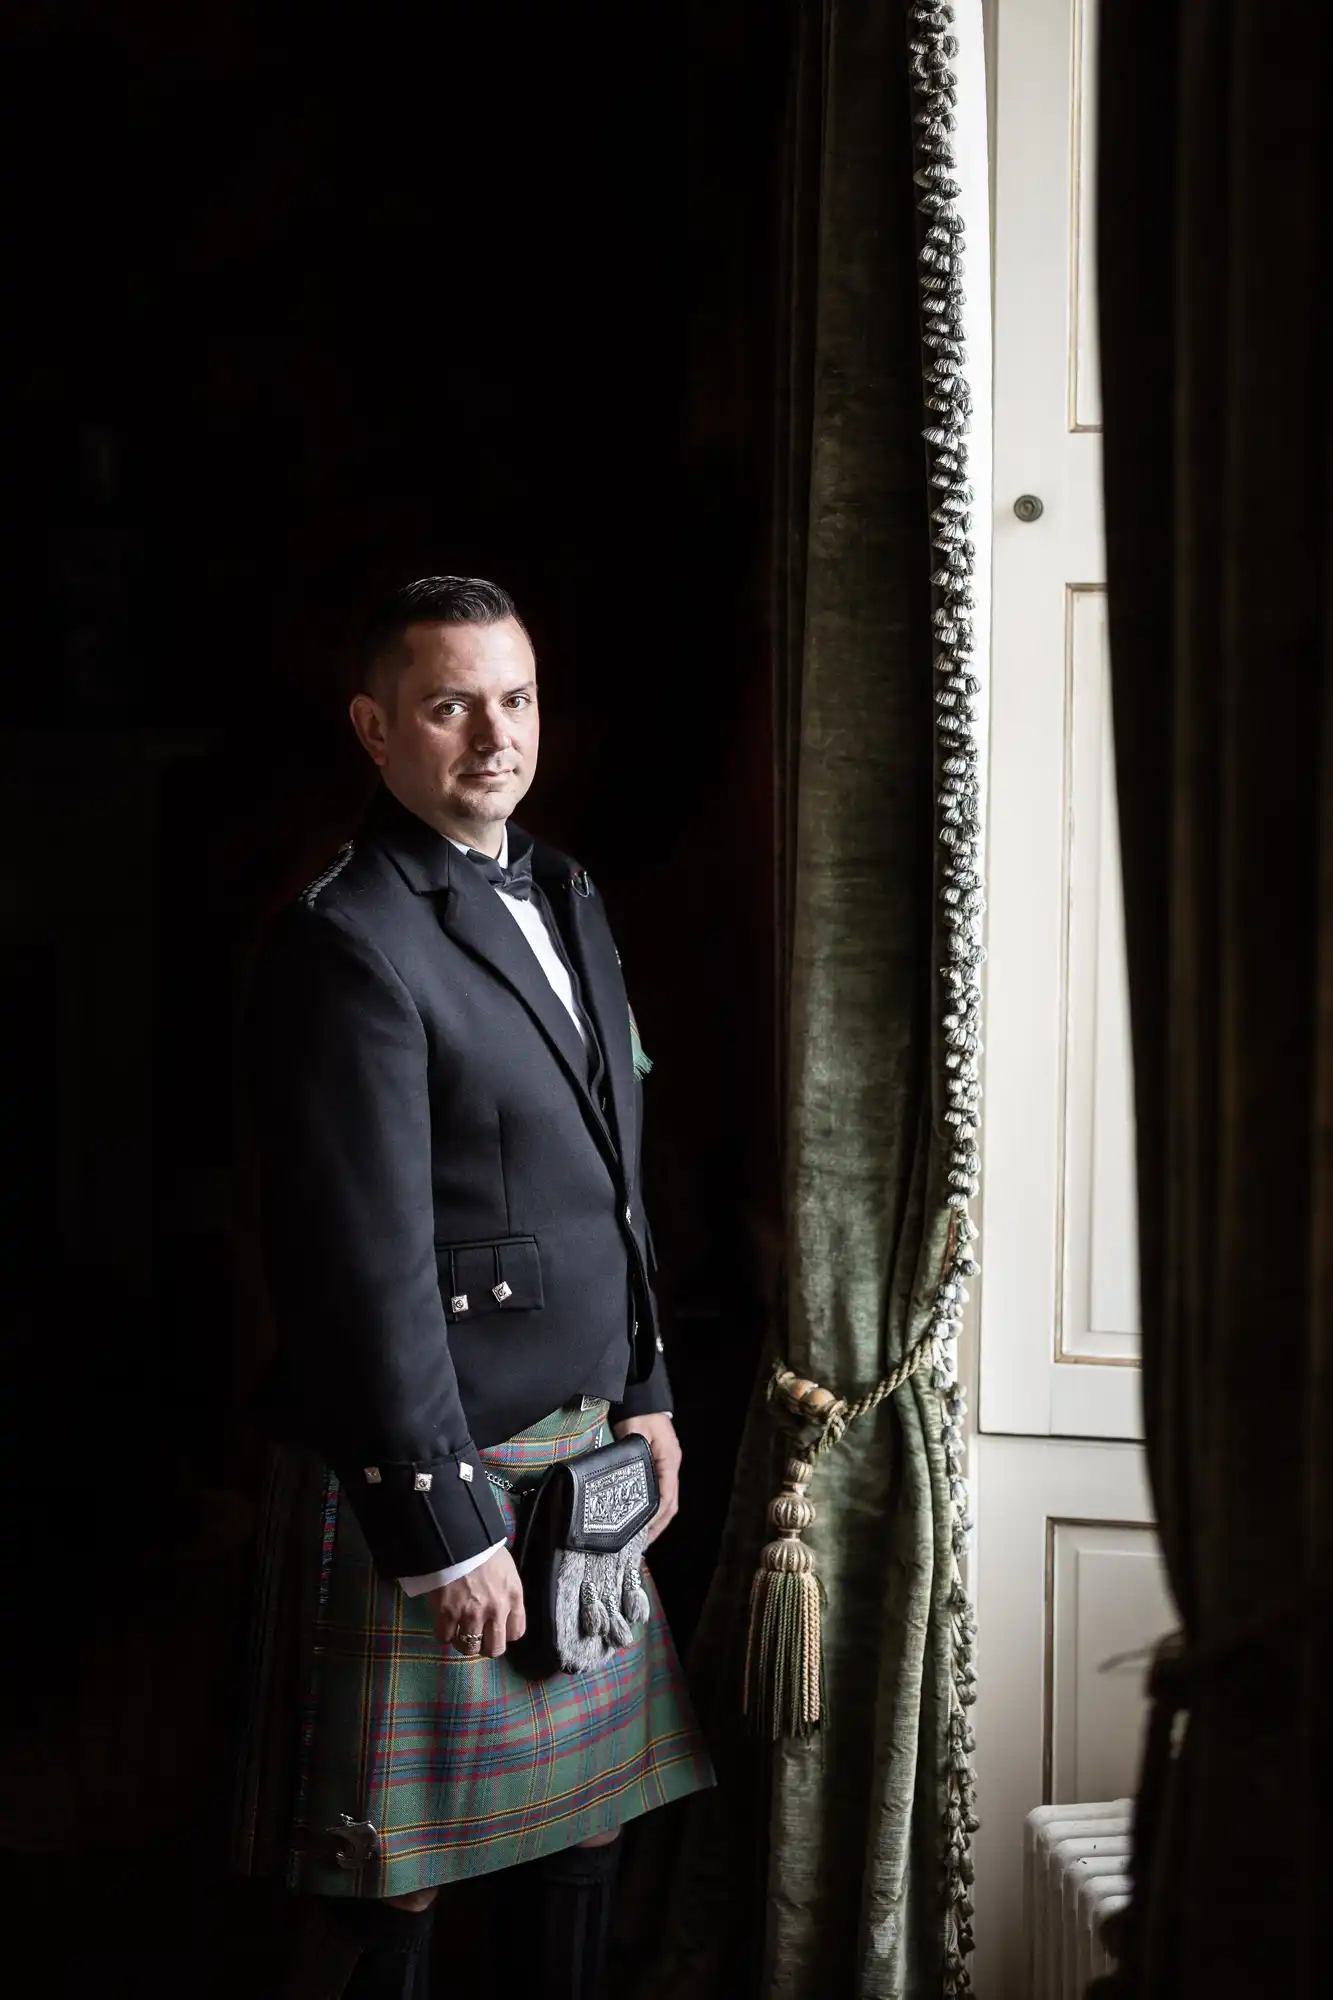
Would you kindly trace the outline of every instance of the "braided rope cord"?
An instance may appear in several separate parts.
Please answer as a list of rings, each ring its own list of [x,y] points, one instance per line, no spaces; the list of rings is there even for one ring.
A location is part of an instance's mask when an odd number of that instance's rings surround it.
[[[863,1396],[849,1403],[801,1379],[780,1360],[774,1362],[767,1391],[770,1402],[779,1400],[795,1419],[818,1423],[818,1432],[810,1442],[791,1446],[792,1455],[813,1464],[839,1444],[851,1424],[886,1401],[928,1361],[938,1359],[939,1333],[933,1324],[906,1353],[894,1369]]]
[[[839,1444],[847,1428],[860,1417],[882,1404],[910,1379],[927,1360],[935,1358],[938,1342],[934,1328],[915,1343],[892,1372],[867,1393],[853,1403],[835,1407],[823,1429],[815,1448],[815,1457]]]

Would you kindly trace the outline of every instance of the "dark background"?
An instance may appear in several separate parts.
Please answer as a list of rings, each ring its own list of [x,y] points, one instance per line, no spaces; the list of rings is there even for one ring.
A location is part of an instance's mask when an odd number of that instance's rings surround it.
[[[3,1515],[9,1608],[1,1689],[0,1829],[16,1939],[31,1927],[48,1992],[121,1971],[147,1989],[198,1991],[267,1990],[282,1916],[225,1875],[226,1792],[255,1454],[239,1412],[265,1352],[249,1259],[231,1044],[236,995],[263,914],[314,875],[354,823],[367,783],[344,716],[347,640],[378,593],[422,572],[480,572],[512,589],[538,643],[545,711],[542,772],[522,817],[589,867],[608,901],[649,1055],[649,1180],[688,1473],[685,1508],[656,1565],[675,1624],[688,1637],[710,1570],[763,1318],[763,1262],[778,1186],[772,1096],[772,757],[767,602],[776,173],[788,24],[782,0],[651,0],[632,9],[101,3],[27,3],[0,27],[0,156],[8,320],[3,392],[3,609],[0,1212],[7,1327]]]

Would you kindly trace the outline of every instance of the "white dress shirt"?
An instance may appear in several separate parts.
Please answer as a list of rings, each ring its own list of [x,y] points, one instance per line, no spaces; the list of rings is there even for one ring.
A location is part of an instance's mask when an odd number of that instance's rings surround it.
[[[523,900],[496,886],[494,891],[525,937],[555,994],[565,1008],[586,1045],[587,1030],[577,1008],[569,972],[552,940],[538,899]],[[505,1545],[502,1541],[462,1562],[434,1572],[399,1579],[401,1586],[409,1596],[417,1596],[461,1578],[480,1566]],[[497,859],[501,867],[508,866],[508,836],[506,827]],[[453,845],[465,854],[469,851],[467,844],[453,840]]]

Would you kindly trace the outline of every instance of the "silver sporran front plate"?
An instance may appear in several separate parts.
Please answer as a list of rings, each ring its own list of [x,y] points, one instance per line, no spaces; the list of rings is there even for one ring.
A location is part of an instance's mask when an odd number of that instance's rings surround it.
[[[612,1469],[589,1478],[582,1490],[581,1533],[616,1533],[648,1507],[650,1500],[645,1467],[641,1461],[627,1466]]]

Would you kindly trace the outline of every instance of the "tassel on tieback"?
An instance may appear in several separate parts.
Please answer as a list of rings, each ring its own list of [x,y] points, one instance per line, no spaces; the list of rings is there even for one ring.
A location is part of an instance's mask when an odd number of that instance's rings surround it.
[[[787,1461],[783,1489],[766,1510],[770,1524],[779,1536],[764,1547],[752,1586],[745,1668],[744,1709],[751,1732],[775,1739],[785,1736],[807,1739],[821,1726],[823,1702],[821,1595],[814,1554],[799,1538],[816,1517],[816,1509],[804,1492],[814,1472],[810,1459],[795,1454]]]
[[[779,1535],[763,1549],[751,1593],[743,1707],[752,1733],[771,1737],[809,1738],[821,1725],[824,1702],[821,1593],[813,1552],[799,1538],[817,1517],[806,1490],[819,1457],[837,1446],[853,1423],[888,1399],[935,1354],[939,1338],[933,1323],[887,1376],[851,1404],[776,1361],[768,1386],[769,1408],[783,1421],[818,1431],[813,1443],[794,1446],[786,1466],[783,1490],[768,1506],[768,1519]]]

